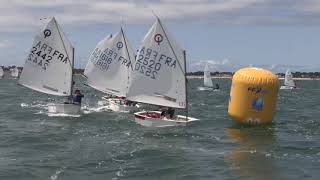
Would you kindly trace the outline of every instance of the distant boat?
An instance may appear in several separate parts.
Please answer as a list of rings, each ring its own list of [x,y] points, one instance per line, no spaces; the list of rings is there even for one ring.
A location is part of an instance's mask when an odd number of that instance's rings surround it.
[[[187,99],[186,74],[186,57],[185,52],[168,33],[166,29],[163,26],[159,18],[156,21],[145,36],[141,43],[134,66],[134,71],[131,72],[130,78],[130,82],[127,95],[127,99],[132,101],[155,105],[175,108],[186,109],[187,111],[188,103]],[[178,115],[172,117],[163,117],[161,111],[139,111],[141,112],[134,113],[136,122],[144,126],[150,127],[183,126],[190,122],[198,121],[198,119],[186,116]]]
[[[0,79],[3,78],[4,74],[4,71],[2,65],[0,68]]]
[[[214,89],[212,80],[211,75],[211,73],[209,69],[208,62],[205,66],[204,71],[204,86],[202,87],[198,87],[198,90],[203,91],[210,91],[215,90],[215,91],[219,89],[219,87],[217,83],[215,88]]]
[[[293,79],[293,77],[291,71],[288,69],[286,72],[285,76],[284,85],[280,87],[280,89],[287,90],[296,89],[296,85]]]
[[[134,64],[135,54],[127,38],[124,33],[123,29],[121,28],[119,33],[113,36],[110,35],[98,43],[95,49],[92,53],[85,69],[84,74],[87,78],[87,85],[97,90],[116,97],[108,97],[106,96],[102,98],[109,103],[109,108],[114,111],[128,112],[137,109],[136,103],[133,103],[126,100],[125,99],[128,86],[129,76],[129,72],[133,70],[133,62]]]
[[[74,55],[74,49],[70,42],[63,33],[55,18],[52,18],[41,32],[35,36],[31,50],[25,62],[24,67],[19,80],[19,84],[36,91],[52,95],[68,97],[72,96],[73,86],[73,77]],[[69,103],[59,104],[48,104],[48,113],[79,114],[81,106],[76,104]]]
[[[11,76],[14,78],[18,78],[19,76],[19,69],[17,67],[13,67],[15,68],[10,69]]]

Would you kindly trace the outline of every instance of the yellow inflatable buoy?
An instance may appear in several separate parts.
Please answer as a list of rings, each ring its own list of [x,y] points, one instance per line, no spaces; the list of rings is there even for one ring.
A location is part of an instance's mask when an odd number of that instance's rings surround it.
[[[258,124],[271,123],[276,109],[277,98],[279,86],[279,82],[278,77],[271,72],[260,68],[249,67],[238,70],[233,76],[228,109],[228,112],[231,118],[238,122],[248,124]]]

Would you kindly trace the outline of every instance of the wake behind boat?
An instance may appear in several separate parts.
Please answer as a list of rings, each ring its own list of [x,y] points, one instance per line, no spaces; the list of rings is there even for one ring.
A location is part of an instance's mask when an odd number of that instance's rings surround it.
[[[52,95],[69,98],[72,96],[73,84],[73,75],[74,53],[74,49],[71,44],[62,31],[55,18],[52,18],[46,25],[42,31],[35,36],[31,50],[25,62],[21,76],[19,80],[19,84],[36,91]],[[81,106],[80,104],[74,104],[68,101],[68,102],[61,104],[48,104],[48,113],[75,114],[79,114]]]
[[[188,104],[187,100],[186,75],[186,57],[185,52],[168,33],[158,17],[156,21],[145,36],[140,47],[134,66],[134,71],[131,72],[130,78],[130,82],[127,95],[127,99],[132,101],[155,105],[176,108],[187,109]],[[184,125],[195,121],[199,121],[199,119],[179,115],[175,116],[171,113],[169,117],[164,112],[156,111],[143,111],[135,113],[135,121],[139,124],[149,127],[160,127]]]
[[[129,75],[129,71],[133,70],[132,64],[135,58],[134,52],[127,38],[124,33],[123,29],[121,28],[120,32],[113,37],[110,35],[98,43],[95,49],[89,58],[84,74],[87,78],[87,85],[95,89],[112,96],[103,96],[102,99],[105,101],[101,103],[104,105],[109,105],[108,108],[112,110],[117,112],[119,111],[124,112],[133,111],[138,108],[137,103],[132,102],[125,99],[128,85]]]
[[[293,79],[293,77],[291,71],[288,69],[286,72],[285,76],[284,85],[279,88],[282,90],[289,90],[296,89],[296,85]]]

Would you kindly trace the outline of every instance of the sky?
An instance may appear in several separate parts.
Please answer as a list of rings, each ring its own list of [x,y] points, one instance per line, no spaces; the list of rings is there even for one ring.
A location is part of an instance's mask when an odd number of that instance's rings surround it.
[[[282,72],[289,67],[293,71],[320,71],[320,0],[177,0],[0,0],[0,65],[14,65],[23,66],[34,37],[45,25],[45,20],[40,19],[54,16],[75,48],[75,68],[84,68],[88,58],[97,43],[110,33],[115,34],[120,30],[120,26],[124,27],[125,32],[134,49],[138,49],[141,40],[156,19],[154,14],[160,17],[170,33],[187,52],[188,71],[202,70],[205,64],[209,63],[212,71],[233,71],[243,66],[259,66]]]

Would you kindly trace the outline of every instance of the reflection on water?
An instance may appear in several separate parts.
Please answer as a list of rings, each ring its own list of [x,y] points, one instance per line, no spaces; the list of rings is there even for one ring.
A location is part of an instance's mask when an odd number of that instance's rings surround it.
[[[230,166],[232,171],[237,178],[246,179],[264,180],[275,179],[283,179],[280,171],[273,161],[272,152],[272,147],[274,146],[276,138],[272,128],[264,127],[252,128],[254,127],[232,127],[226,129],[227,135],[234,141],[235,145],[231,152],[227,153],[225,159],[226,163]]]

